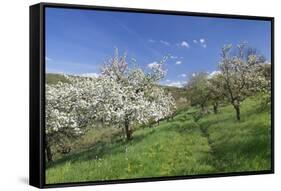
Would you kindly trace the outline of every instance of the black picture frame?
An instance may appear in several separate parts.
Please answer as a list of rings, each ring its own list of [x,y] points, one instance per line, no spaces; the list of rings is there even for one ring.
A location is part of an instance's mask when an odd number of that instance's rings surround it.
[[[242,15],[203,13],[176,11],[145,9],[124,8],[118,7],[111,7],[80,5],[47,3],[41,3],[30,6],[30,83],[30,101],[30,125],[29,134],[30,138],[29,155],[29,184],[39,188],[47,188],[73,186],[95,185],[104,184],[127,183],[139,182],[172,180],[201,178],[220,177],[266,174],[270,174],[274,173],[274,17],[266,17]],[[202,17],[239,19],[260,20],[271,22],[271,84],[272,89],[271,98],[271,166],[271,170],[244,172],[223,173],[213,174],[206,174],[183,176],[148,178],[128,179],[104,181],[99,181],[81,182],[69,183],[47,184],[45,182],[45,156],[44,152],[45,130],[45,54],[45,7],[66,8],[74,9],[97,10],[142,13],[147,13],[171,15],[193,16]]]

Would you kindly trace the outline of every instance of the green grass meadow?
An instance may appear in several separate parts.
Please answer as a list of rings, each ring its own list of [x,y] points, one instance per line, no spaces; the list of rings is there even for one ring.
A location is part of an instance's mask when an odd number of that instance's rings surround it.
[[[174,118],[167,121],[161,121],[159,125],[155,124],[152,128],[139,126],[135,128],[132,141],[125,141],[122,135],[121,129],[103,128],[93,128],[84,136],[74,144],[73,151],[67,155],[57,156],[55,161],[46,165],[46,184],[110,180],[155,177],[192,175],[220,173],[271,170],[271,130],[270,108],[260,109],[259,99],[249,98],[241,104],[241,121],[236,120],[234,109],[230,104],[219,108],[219,114],[208,113],[200,119],[193,117],[198,109],[194,108],[185,109],[178,113]]]

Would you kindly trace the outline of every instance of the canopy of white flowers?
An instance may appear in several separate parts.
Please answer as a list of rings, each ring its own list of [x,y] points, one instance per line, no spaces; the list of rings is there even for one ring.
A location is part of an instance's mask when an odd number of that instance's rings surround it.
[[[164,77],[165,73],[161,64],[151,70],[150,72],[146,73],[140,68],[135,65],[129,68],[123,55],[120,59],[116,53],[114,58],[110,60],[103,66],[100,77],[86,77],[65,75],[69,82],[68,83],[46,84],[46,133],[47,137],[50,141],[57,133],[68,136],[78,136],[83,133],[86,126],[93,120],[102,121],[105,125],[118,126],[125,123],[130,125],[137,124],[145,124],[151,121],[157,121],[166,117],[172,114],[175,108],[174,100],[172,96],[166,93],[162,88],[157,85],[157,81]]]

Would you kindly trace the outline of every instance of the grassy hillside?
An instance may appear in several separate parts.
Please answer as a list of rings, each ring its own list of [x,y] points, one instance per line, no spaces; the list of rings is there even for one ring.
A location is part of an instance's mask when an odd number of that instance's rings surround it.
[[[48,73],[47,75],[46,73],[46,83],[49,84],[55,84],[59,82],[59,81],[64,83],[68,83],[68,81],[63,75],[59,74]]]
[[[77,145],[77,149],[68,155],[61,158],[52,163],[47,165],[46,174],[46,183],[53,183],[104,180],[150,177],[201,174],[212,173],[245,171],[262,170],[267,170],[271,168],[270,163],[270,117],[269,112],[265,110],[261,111],[259,107],[259,102],[253,99],[249,99],[242,103],[241,114],[242,118],[240,122],[236,121],[233,109],[230,105],[220,108],[219,114],[209,114],[195,121],[191,114],[198,110],[193,108],[181,112],[170,121],[162,121],[159,126],[156,125],[152,128],[139,128],[134,131],[133,140],[129,142],[123,141],[120,136],[120,131],[116,130],[112,134],[112,131],[103,129],[93,129],[86,134]]]

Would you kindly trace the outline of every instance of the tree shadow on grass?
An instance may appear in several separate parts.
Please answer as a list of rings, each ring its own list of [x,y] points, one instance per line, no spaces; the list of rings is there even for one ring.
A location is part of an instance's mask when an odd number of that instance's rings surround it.
[[[260,164],[264,161],[268,161],[268,165],[271,161],[270,154],[271,150],[270,149],[270,141],[267,137],[266,132],[259,132],[259,133],[248,135],[244,137],[235,139],[230,141],[226,139],[226,140],[222,142],[218,145],[213,145],[214,152],[216,156],[217,162],[216,166],[220,166],[223,169],[227,169],[227,171],[240,169],[241,167],[250,168],[254,167],[257,160]],[[257,170],[255,169],[242,169],[245,170]],[[260,168],[267,168],[264,166]]]
[[[64,163],[68,162],[72,163],[79,162],[83,161],[83,162],[91,160],[96,160],[104,157],[108,155],[114,155],[118,153],[126,152],[126,146],[128,146],[132,144],[136,144],[144,140],[144,138],[148,138],[146,137],[156,131],[153,131],[147,132],[149,133],[134,136],[132,140],[128,141],[122,140],[124,141],[120,141],[120,139],[117,139],[118,135],[112,138],[115,141],[109,142],[99,141],[87,149],[84,150],[80,152],[70,154],[63,157],[53,162],[50,162],[46,164],[46,169],[55,167]]]

